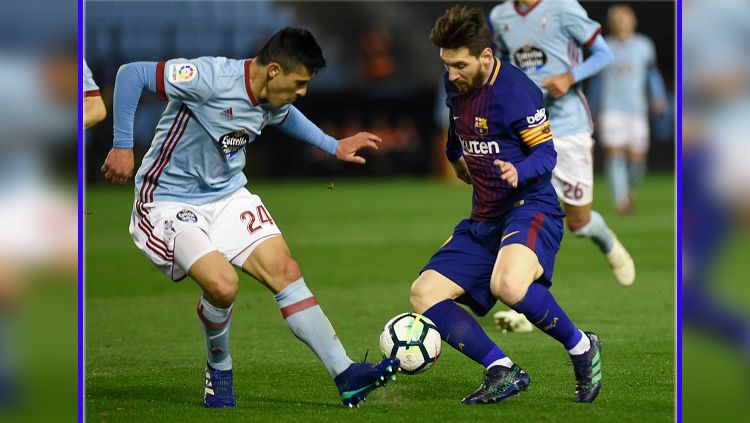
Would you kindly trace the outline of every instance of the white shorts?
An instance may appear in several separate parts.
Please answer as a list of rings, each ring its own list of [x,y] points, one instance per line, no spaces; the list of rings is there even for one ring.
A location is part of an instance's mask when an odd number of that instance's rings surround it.
[[[621,112],[605,112],[600,115],[599,130],[599,137],[604,147],[611,148],[624,148],[632,152],[644,154],[649,150],[649,124],[646,116],[642,114]]]
[[[133,210],[129,229],[134,242],[163,273],[175,281],[183,279],[189,269],[181,268],[174,260],[174,239],[180,232],[189,227],[196,227],[202,230],[210,240],[212,247],[196,253],[193,262],[211,251],[218,251],[233,265],[240,267],[253,251],[262,241],[281,233],[259,197],[243,188],[217,201],[200,206],[168,201],[160,201],[145,203],[136,200]]]
[[[576,206],[584,206],[593,202],[593,137],[588,133],[579,133],[554,138],[554,144],[557,155],[557,163],[552,175],[552,183],[561,201],[566,204]]]

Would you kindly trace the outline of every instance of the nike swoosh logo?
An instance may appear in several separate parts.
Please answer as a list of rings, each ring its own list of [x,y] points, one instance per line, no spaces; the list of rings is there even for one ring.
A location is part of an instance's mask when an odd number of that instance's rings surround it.
[[[515,231],[506,235],[501,238],[501,242],[505,240],[506,239],[511,236],[519,233],[521,231]]]
[[[454,114],[453,119],[453,120],[457,120],[460,119],[460,116],[455,116]]]

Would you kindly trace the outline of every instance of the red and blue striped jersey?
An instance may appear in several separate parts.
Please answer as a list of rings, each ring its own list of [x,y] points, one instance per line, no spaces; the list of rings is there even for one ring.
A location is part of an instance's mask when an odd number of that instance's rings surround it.
[[[463,155],[472,178],[473,192],[471,219],[485,221],[497,220],[514,207],[534,204],[546,213],[563,215],[555,192],[551,184],[551,173],[556,163],[556,156],[552,139],[552,133],[541,91],[521,70],[510,64],[495,58],[489,79],[479,90],[461,94],[445,73],[444,79],[447,96],[446,104],[450,110],[450,124],[446,153],[449,160],[453,163]],[[517,170],[519,179],[518,187],[514,189],[500,179],[500,172],[493,163],[496,159],[513,163]]]

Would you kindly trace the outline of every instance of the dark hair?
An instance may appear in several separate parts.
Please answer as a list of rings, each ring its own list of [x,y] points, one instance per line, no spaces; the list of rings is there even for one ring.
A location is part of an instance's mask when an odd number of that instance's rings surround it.
[[[260,64],[267,65],[273,62],[279,63],[283,68],[285,73],[293,72],[301,65],[305,66],[312,75],[326,66],[326,62],[321,50],[314,37],[308,30],[297,28],[286,27],[273,35],[261,49],[256,58]]]
[[[491,48],[491,37],[489,28],[485,20],[482,10],[476,7],[469,8],[456,5],[447,10],[436,22],[430,33],[430,39],[433,44],[438,47],[448,49],[458,49],[465,46],[473,56],[478,57],[485,48]]]

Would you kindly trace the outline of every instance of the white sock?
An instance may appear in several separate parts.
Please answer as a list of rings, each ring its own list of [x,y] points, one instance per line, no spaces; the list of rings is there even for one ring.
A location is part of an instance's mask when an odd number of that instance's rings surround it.
[[[508,357],[504,357],[504,358],[496,360],[490,364],[487,368],[488,369],[498,365],[509,368],[512,367],[513,363],[511,359]]]
[[[570,355],[578,355],[586,353],[589,349],[591,345],[589,338],[586,334],[579,330],[582,336],[581,340],[571,349],[568,351]]]

